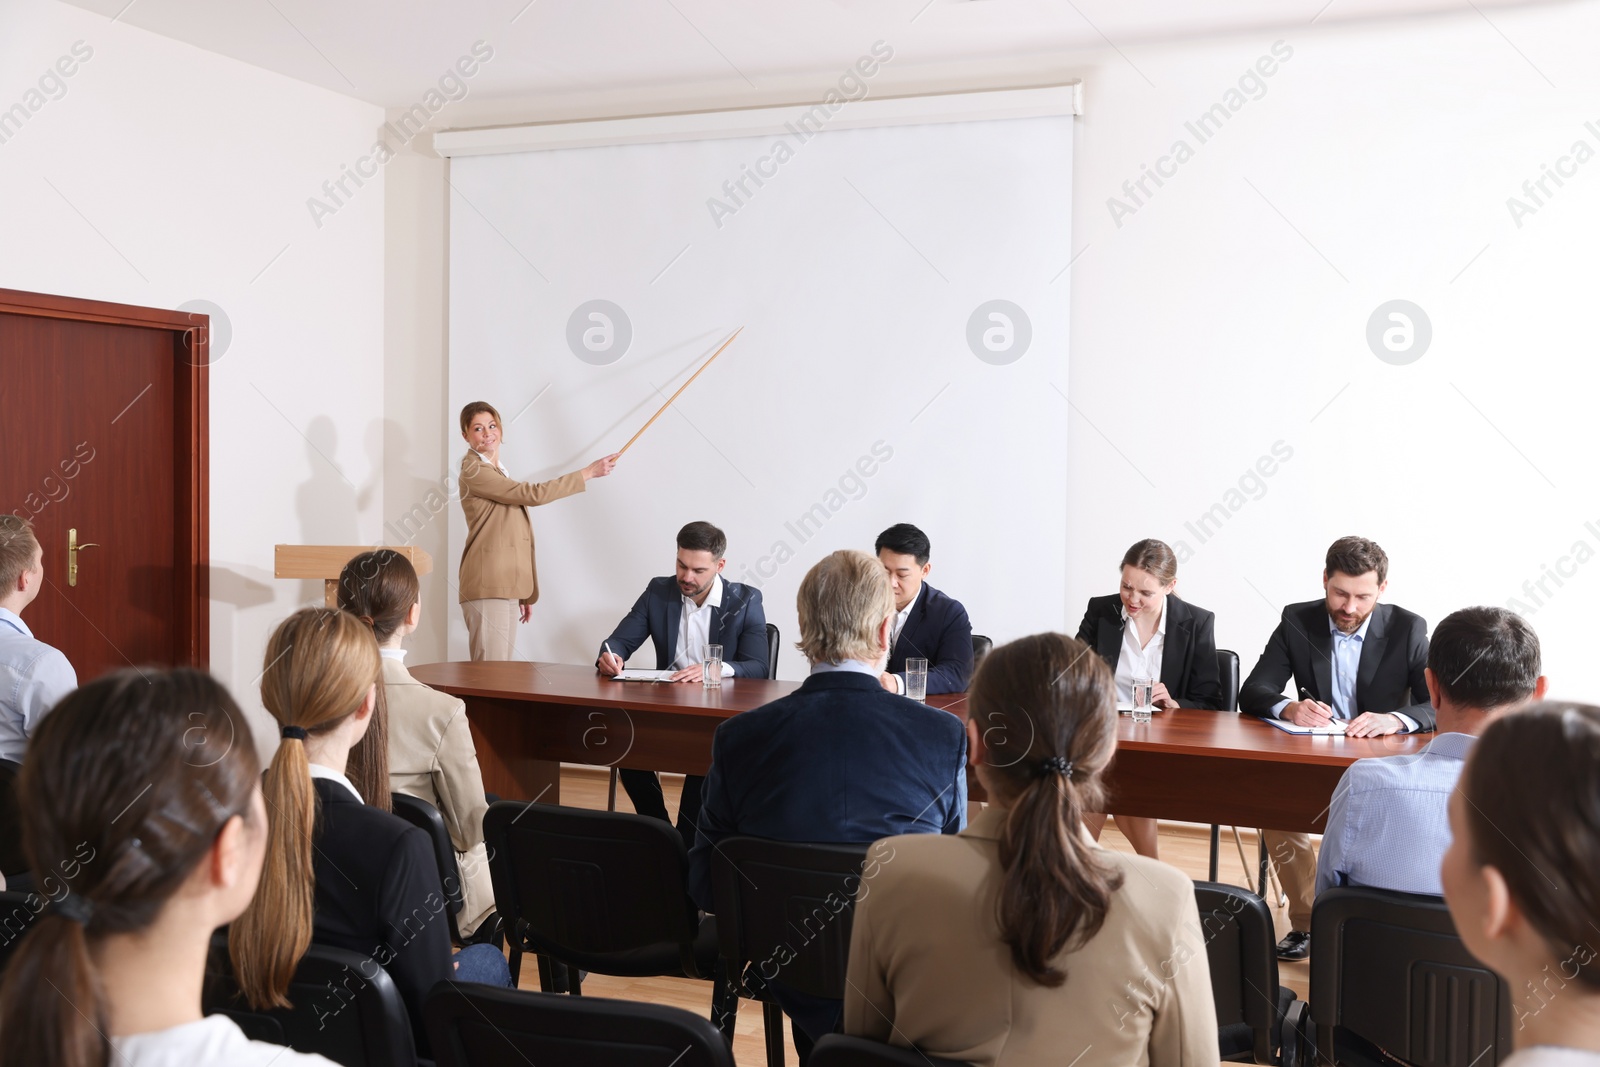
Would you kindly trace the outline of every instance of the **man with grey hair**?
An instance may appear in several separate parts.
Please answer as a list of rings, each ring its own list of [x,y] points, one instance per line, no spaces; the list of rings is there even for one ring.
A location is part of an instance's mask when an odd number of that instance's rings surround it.
[[[44,581],[42,549],[28,520],[18,515],[0,515],[0,757],[21,762],[31,733],[59,700],[78,686],[75,671],[61,651],[36,639],[20,615],[36,597]]]
[[[798,592],[799,648],[811,664],[810,675],[796,692],[721,722],[714,735],[711,766],[704,783],[699,829],[689,863],[689,890],[702,909],[714,910],[710,877],[712,854],[721,838],[739,834],[775,840],[864,844],[904,833],[956,833],[964,827],[966,811],[966,736],[962,721],[955,715],[883,690],[878,678],[890,650],[895,608],[888,577],[881,562],[860,551],[838,550],[808,571]],[[784,988],[782,967],[770,983],[775,997],[792,1020],[796,1047],[804,1064],[812,1043],[838,1025],[843,1002],[801,995]]]

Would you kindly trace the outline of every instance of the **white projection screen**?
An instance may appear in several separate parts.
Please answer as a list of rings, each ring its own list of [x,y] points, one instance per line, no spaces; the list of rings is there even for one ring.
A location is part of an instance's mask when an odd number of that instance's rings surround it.
[[[517,643],[528,660],[585,663],[653,576],[672,573],[675,532],[688,520],[710,520],[728,533],[726,578],[756,584],[782,637],[779,677],[805,677],[797,640],[796,589],[811,564],[839,547],[871,551],[876,534],[897,521],[918,524],[933,541],[931,583],[966,603],[976,631],[1000,640],[1064,626],[1068,313],[1073,119],[1062,116],[827,130],[807,137],[764,136],[459,156],[451,161],[449,411],[480,398],[496,405],[506,422],[502,460],[516,479],[544,480],[617,450],[737,326],[744,332],[627,453],[611,477],[590,482],[587,493],[532,510],[542,596]],[[466,630],[453,601],[465,523],[452,503],[450,538],[451,659],[467,659]],[[648,642],[631,663],[654,667]]]

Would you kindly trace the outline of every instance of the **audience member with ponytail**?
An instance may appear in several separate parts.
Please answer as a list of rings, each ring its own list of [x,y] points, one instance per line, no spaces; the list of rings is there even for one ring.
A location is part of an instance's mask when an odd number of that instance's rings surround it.
[[[456,850],[465,902],[457,922],[463,936],[471,935],[495,908],[483,830],[487,801],[464,701],[417,682],[406,669],[403,639],[417,629],[421,616],[420,583],[409,559],[388,548],[359,554],[342,568],[338,603],[372,628],[382,657],[382,695],[386,701],[388,789],[422,799],[439,809]]]
[[[420,1010],[429,988],[445,977],[510,985],[505,958],[490,945],[474,946],[458,954],[453,968],[443,893],[429,838],[400,818],[366,804],[346,774],[352,754],[372,724],[379,701],[380,655],[371,627],[344,611],[307,607],[282,622],[268,642],[261,682],[262,703],[280,726],[282,740],[265,775],[265,796],[270,814],[267,852],[261,884],[250,906],[230,928],[230,949],[240,986],[255,1008],[283,1006],[292,972],[312,941],[367,954],[388,971],[409,1008],[420,1056],[429,1049]]]
[[[1600,707],[1547,701],[1493,719],[1473,746],[1448,808],[1452,840],[1440,866],[1443,891],[1460,937],[1471,952],[1503,977],[1510,988],[1514,1051],[1502,1067],[1600,1067],[1600,935],[1593,924],[1600,907]]]
[[[326,1059],[247,1039],[230,1018],[201,1015],[201,993],[210,936],[242,912],[258,885],[268,834],[256,753],[245,720],[227,691],[202,671],[145,669],[107,675],[67,695],[34,732],[19,784],[26,846],[45,909],[14,951],[0,995],[0,1063],[4,1067],[211,1067],[333,1067]]]
[[[1101,849],[1082,826],[1085,813],[1103,809],[1102,776],[1115,751],[1115,683],[1108,664],[1081,641],[1059,634],[1040,634],[997,648],[980,664],[969,691],[968,753],[990,802],[959,836],[914,835],[880,841],[857,893],[844,1011],[845,1032],[979,1065],[1070,1063],[1089,1051],[1085,1062],[1169,1066],[1218,1063],[1218,1035],[1207,957],[1191,880],[1162,862]]]

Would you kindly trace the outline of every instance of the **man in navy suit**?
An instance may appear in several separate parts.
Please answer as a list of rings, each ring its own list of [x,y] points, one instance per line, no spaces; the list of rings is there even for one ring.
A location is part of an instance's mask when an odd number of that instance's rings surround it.
[[[965,730],[958,716],[884,691],[877,679],[890,648],[894,617],[893,598],[883,565],[861,551],[841,550],[823,559],[803,578],[798,595],[800,648],[811,664],[810,675],[795,693],[723,721],[716,729],[697,839],[690,854],[688,883],[691,896],[704,910],[714,910],[710,877],[712,854],[721,839],[735,834],[790,841],[866,844],[884,837],[912,833],[955,833],[964,827],[967,803]],[[837,1027],[843,1002],[802,995],[784,988],[781,965],[771,983],[777,1001],[794,1021],[795,1044],[804,1064],[812,1042]]]
[[[1395,605],[1378,602],[1387,585],[1388,558],[1380,546],[1367,538],[1341,537],[1327,551],[1323,576],[1324,598],[1285,607],[1263,653],[1239,691],[1240,712],[1315,728],[1341,719],[1347,737],[1371,737],[1397,732],[1426,732],[1435,729],[1435,718],[1425,677],[1428,654],[1427,624],[1422,617]],[[1267,827],[1262,835],[1289,900],[1290,931],[1277,945],[1280,960],[1304,960],[1309,955],[1316,863],[1309,835]],[[1292,678],[1299,698],[1293,700],[1282,692]]]
[[[768,648],[761,592],[749,585],[721,580],[725,563],[726,535],[708,522],[691,522],[677,533],[676,575],[655,578],[602,646],[595,666],[608,677],[621,671],[628,657],[649,638],[654,643],[657,670],[674,670],[673,681],[701,683],[707,645],[723,645],[722,677],[766,678],[768,674]],[[669,821],[659,778],[653,771],[621,769],[619,776],[637,812]],[[687,846],[692,845],[699,814],[702,777],[686,776],[680,801],[677,827]]]
[[[913,525],[902,523],[885,530],[876,540],[875,551],[890,579],[895,602],[891,654],[879,681],[888,692],[905,694],[905,661],[909,658],[928,659],[927,695],[964,692],[974,667],[971,625],[964,605],[924,582],[931,568],[931,546],[927,535]]]

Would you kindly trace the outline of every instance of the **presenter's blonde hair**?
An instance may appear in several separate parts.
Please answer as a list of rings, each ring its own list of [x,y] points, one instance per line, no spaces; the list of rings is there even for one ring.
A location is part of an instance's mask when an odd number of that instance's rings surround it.
[[[811,663],[831,663],[851,659],[873,662],[881,655],[877,636],[883,621],[894,614],[894,599],[887,573],[880,561],[858,550],[838,550],[818,562],[802,580],[797,599],[800,635],[797,646]]]

